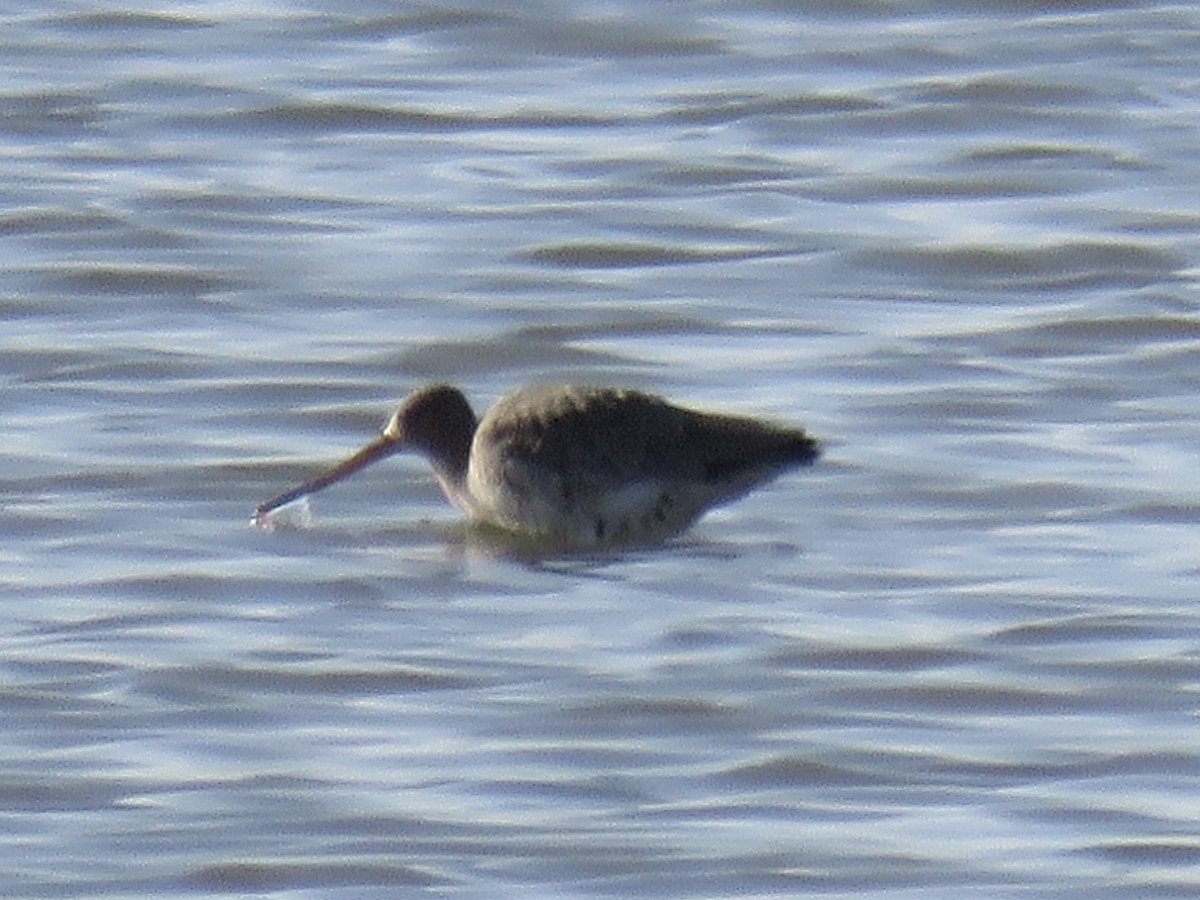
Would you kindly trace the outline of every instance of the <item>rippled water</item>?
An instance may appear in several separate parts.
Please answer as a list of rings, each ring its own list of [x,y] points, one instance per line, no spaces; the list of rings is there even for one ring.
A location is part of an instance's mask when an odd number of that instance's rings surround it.
[[[1193,897],[1200,888],[1197,413],[1200,17],[1191,7],[1116,3],[892,4],[330,4],[122,6],[52,3],[10,9],[0,41],[2,395],[0,605],[0,891],[4,896],[587,897]],[[520,382],[561,380],[639,385],[685,403],[803,423],[827,441],[823,462],[714,514],[672,545],[601,558],[533,558],[463,526],[417,459],[396,459],[313,499],[308,526],[261,533],[247,524],[252,507],[364,442],[407,390],[431,378],[459,382],[481,407]]]

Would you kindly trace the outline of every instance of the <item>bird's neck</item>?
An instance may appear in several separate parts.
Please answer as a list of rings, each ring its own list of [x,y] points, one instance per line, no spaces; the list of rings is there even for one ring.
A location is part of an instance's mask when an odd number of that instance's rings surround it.
[[[454,441],[443,445],[437,454],[429,457],[437,481],[447,499],[464,512],[470,513],[472,504],[467,482],[472,435],[468,432],[460,439],[456,437]]]

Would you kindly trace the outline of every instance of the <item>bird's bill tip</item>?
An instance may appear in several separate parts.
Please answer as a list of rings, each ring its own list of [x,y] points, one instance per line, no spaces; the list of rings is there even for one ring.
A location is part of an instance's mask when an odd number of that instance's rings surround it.
[[[304,499],[312,491],[307,489],[309,485],[305,485],[299,488],[294,489],[270,501],[264,503],[255,508],[251,521],[253,525],[260,527],[267,527],[274,524],[274,516],[280,510]]]
[[[251,524],[261,527],[269,524],[270,520],[272,514],[284,504],[270,503],[264,503],[256,508],[251,519]]]

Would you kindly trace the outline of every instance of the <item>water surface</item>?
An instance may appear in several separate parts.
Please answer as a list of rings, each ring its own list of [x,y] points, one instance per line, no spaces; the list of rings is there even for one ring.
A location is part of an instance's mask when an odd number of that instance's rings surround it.
[[[1200,890],[1196,457],[1198,408],[1196,14],[1184,6],[1107,3],[792,7],[769,3],[424,6],[419,4],[125,6],[54,3],[12,9],[1,42],[0,274],[1,490],[0,892],[10,896],[577,897],[1185,897]],[[481,408],[520,382],[571,381],[635,385],[689,404],[803,423],[827,442],[823,461],[717,513],[672,545],[599,558],[530,556],[462,526],[418,459],[398,458],[312,499],[308,523],[267,533],[247,525],[253,506],[367,441],[406,391],[430,379],[458,382]]]

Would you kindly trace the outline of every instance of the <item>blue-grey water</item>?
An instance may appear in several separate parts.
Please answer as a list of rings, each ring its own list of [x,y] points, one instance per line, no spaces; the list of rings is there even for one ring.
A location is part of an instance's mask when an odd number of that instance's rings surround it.
[[[570,898],[1176,898],[1200,893],[1200,291],[1200,14],[1193,6],[1077,0],[1039,3],[524,2],[90,3],[8,3],[0,32],[0,895],[7,897]],[[521,382],[572,381],[640,386],[688,404],[804,424],[826,441],[824,460],[710,516],[670,545],[598,558],[533,558],[465,528],[417,458],[397,458],[313,499],[308,518],[268,533],[249,526],[252,507],[369,440],[403,393],[431,379],[460,383],[480,408]]]

